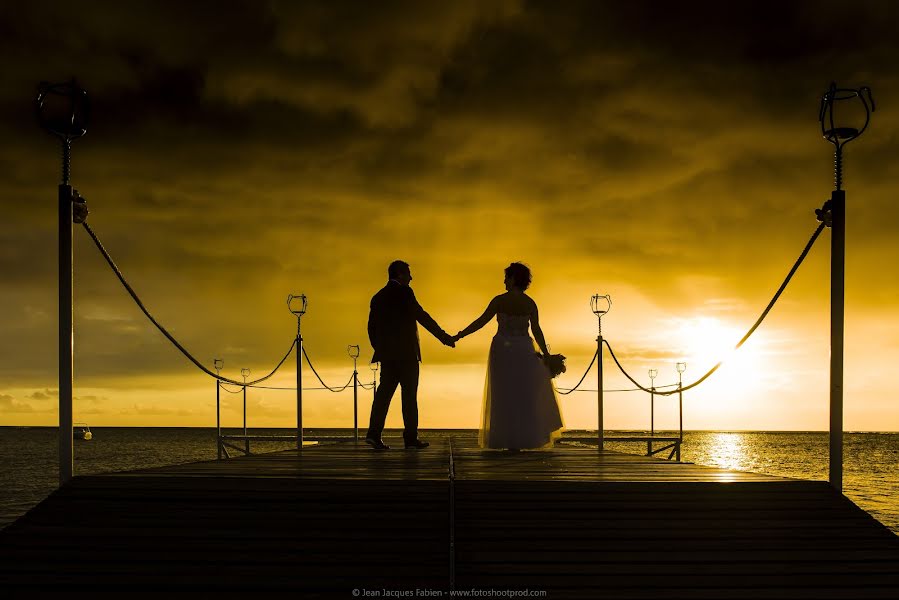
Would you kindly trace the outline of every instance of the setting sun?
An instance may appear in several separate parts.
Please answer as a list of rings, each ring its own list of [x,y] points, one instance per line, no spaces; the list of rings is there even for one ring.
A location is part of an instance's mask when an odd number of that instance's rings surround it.
[[[756,331],[750,339],[740,348],[735,350],[736,345],[746,332],[738,327],[724,322],[714,317],[698,317],[682,320],[676,330],[678,338],[687,341],[685,361],[694,365],[695,369],[700,369],[704,371],[719,362],[723,362],[722,369],[726,366],[731,373],[755,371],[763,367],[763,358],[764,346],[760,339],[763,335],[761,331]]]

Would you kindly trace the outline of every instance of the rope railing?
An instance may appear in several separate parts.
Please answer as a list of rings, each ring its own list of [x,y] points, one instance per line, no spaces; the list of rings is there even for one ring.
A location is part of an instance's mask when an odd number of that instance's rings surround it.
[[[219,381],[241,386],[262,382],[272,377],[288,358],[296,344],[295,338],[287,352],[270,373],[260,378],[247,382],[238,381],[224,377],[211,371],[201,363],[186,349],[153,317],[134,290],[128,283],[108,252],[86,221],[81,223],[119,280],[128,292],[131,297],[144,314],[156,327],[178,350],[203,372]]]
[[[613,389],[603,389],[603,393],[613,393],[636,392],[641,392],[646,390],[640,388],[636,388]],[[565,390],[569,393],[576,391],[581,392],[597,393],[598,389],[581,389],[557,388],[557,393],[558,391],[561,395],[563,392],[559,390]],[[657,386],[654,393],[659,394],[658,390],[663,387],[675,387],[679,384],[667,384],[664,386]]]
[[[593,356],[590,363],[586,369],[583,375],[576,385],[572,388],[562,388],[568,391],[562,391],[557,388],[557,392],[562,395],[566,395],[570,394],[578,389],[581,384],[582,384],[597,358],[597,352],[594,352]]]
[[[777,302],[801,264],[806,257],[826,225],[823,221],[816,229],[779,288],[754,324],[732,350],[737,351],[759,327]],[[694,388],[702,383],[718,370],[725,360],[724,358],[716,364],[697,380],[689,385],[681,387],[677,384],[679,389],[661,392],[644,387],[630,375],[619,361],[607,340],[603,340],[619,370],[639,389],[645,392],[664,396],[668,396]]]
[[[245,387],[246,386],[241,386],[240,388],[236,390],[232,390],[228,389],[225,385],[220,382],[219,381],[219,385],[221,389],[228,393],[235,394],[241,393]]]
[[[322,379],[314,367],[304,346],[302,350],[307,363],[314,374],[318,380],[324,388],[332,392],[341,392],[345,390],[353,381],[354,377],[351,375],[347,383],[343,386],[339,388],[333,388],[327,385]]]

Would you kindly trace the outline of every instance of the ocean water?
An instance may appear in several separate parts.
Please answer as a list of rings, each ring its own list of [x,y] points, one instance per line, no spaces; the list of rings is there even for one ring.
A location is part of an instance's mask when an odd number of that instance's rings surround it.
[[[742,470],[803,479],[826,480],[828,467],[828,434],[824,432],[685,432],[682,460],[734,470]],[[94,438],[89,441],[75,440],[75,474],[80,475],[154,467],[216,458],[215,430],[211,428],[113,428],[92,428]],[[8,524],[37,504],[57,487],[57,429],[37,427],[0,427],[0,528]],[[845,433],[844,438],[844,494],[895,532],[899,530],[899,433]],[[423,439],[450,436],[477,436],[474,430],[422,430]],[[608,443],[608,449],[639,454],[645,450],[645,444]],[[253,443],[254,453],[291,448],[288,443]],[[307,430],[307,434],[350,435],[350,430]],[[292,430],[254,429],[251,433],[291,435]],[[640,435],[645,432],[607,432],[607,435]],[[386,431],[385,438],[399,436],[399,431]],[[595,432],[569,432],[575,435],[595,435]],[[673,432],[656,432],[663,436]]]

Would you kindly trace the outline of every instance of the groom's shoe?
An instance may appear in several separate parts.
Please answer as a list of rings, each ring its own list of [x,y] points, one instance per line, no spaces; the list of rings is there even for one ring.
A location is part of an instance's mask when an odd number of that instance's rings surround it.
[[[388,450],[391,448],[387,445],[379,438],[366,437],[365,442],[377,450]]]
[[[427,442],[420,440],[415,440],[411,442],[405,442],[405,449],[422,449],[426,448],[430,446],[429,442]]]

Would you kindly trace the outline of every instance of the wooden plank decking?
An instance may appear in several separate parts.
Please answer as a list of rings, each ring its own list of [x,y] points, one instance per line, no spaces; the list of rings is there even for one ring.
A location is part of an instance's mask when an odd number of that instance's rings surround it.
[[[0,587],[5,597],[70,592],[222,595],[288,591],[310,596],[352,598],[351,590],[435,590],[447,597],[451,589],[547,591],[545,597],[642,598],[894,598],[899,587],[899,538],[826,484],[729,471],[586,448],[511,453],[479,450],[466,438],[436,443],[429,450],[376,452],[363,445],[337,444],[269,454],[88,477],[77,477],[0,534]]]

